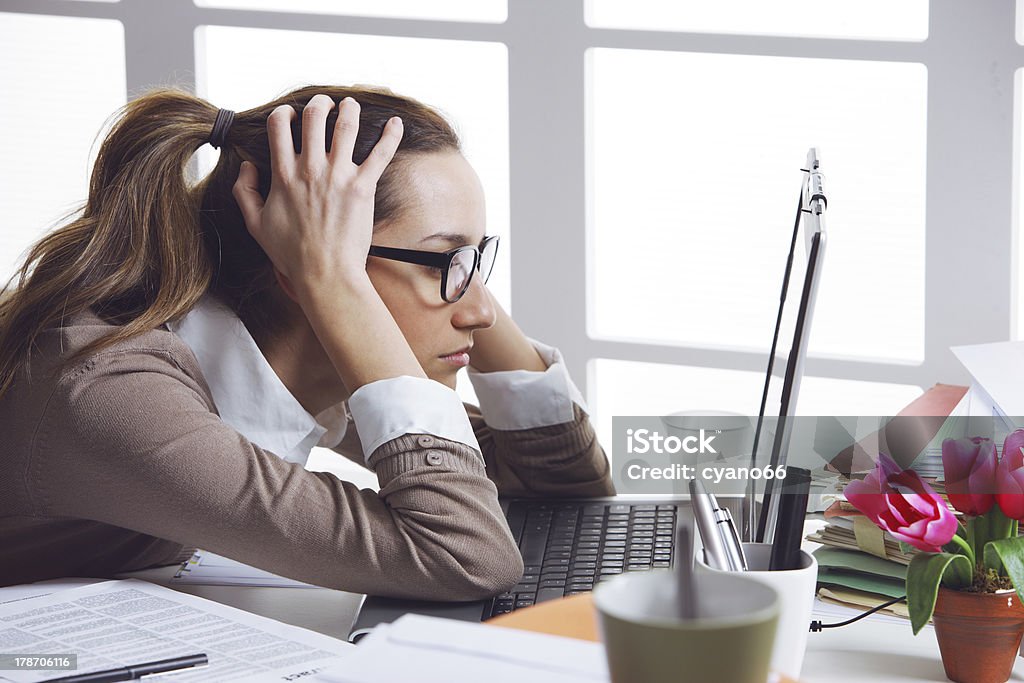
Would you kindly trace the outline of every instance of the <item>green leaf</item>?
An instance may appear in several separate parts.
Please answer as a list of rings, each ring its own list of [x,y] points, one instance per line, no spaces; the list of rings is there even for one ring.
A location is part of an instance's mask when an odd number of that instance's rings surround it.
[[[973,577],[973,568],[968,558],[964,554],[942,553],[921,553],[913,557],[909,566],[906,581],[908,607],[913,631],[915,635],[925,626],[933,614],[939,586],[941,582],[954,589],[965,588],[971,584]]]
[[[984,548],[984,565],[989,568],[998,568],[1000,563],[1011,580],[1019,597],[1024,601],[1024,536],[990,541]]]

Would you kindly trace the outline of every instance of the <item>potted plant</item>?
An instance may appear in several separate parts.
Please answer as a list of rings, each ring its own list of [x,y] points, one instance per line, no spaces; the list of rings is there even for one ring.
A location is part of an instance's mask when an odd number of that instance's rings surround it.
[[[881,453],[875,469],[865,479],[851,482],[844,491],[847,500],[886,532],[922,551],[912,558],[906,577],[907,604],[915,635],[932,618],[947,678],[958,683],[1003,683],[1009,679],[1024,629],[1024,538],[1018,537],[1018,522],[1024,515],[1024,428],[1011,433],[1004,441],[1001,460],[993,441],[985,438],[946,439],[941,447],[946,490],[950,504],[964,515],[962,523],[945,502],[916,472],[901,469],[891,458]]]

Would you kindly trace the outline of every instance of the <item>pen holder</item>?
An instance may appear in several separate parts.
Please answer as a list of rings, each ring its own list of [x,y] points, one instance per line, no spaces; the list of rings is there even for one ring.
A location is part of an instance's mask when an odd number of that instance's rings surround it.
[[[780,603],[778,627],[771,658],[771,670],[794,679],[799,678],[804,656],[816,589],[817,573],[817,562],[813,555],[801,550],[801,567],[797,569],[772,571],[768,570],[772,544],[764,543],[744,543],[743,547],[749,569],[743,575],[772,587],[779,593]],[[696,555],[695,568],[696,573],[733,573],[709,567],[703,560],[703,552]]]

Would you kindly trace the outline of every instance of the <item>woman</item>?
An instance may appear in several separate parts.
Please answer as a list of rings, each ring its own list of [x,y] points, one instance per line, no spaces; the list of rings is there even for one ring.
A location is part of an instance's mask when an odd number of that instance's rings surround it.
[[[459,140],[441,116],[416,101],[372,88],[308,87],[238,115],[177,91],[154,92],[128,104],[99,151],[83,216],[42,239],[29,254],[18,286],[0,306],[0,464],[0,585],[71,575],[97,576],[181,561],[197,546],[296,579],[348,591],[432,599],[472,599],[503,591],[518,581],[523,564],[497,502],[497,495],[606,495],[612,492],[606,460],[556,350],[529,342],[484,288],[497,243],[484,234],[483,196],[478,179],[459,152]],[[312,446],[328,446],[376,471],[379,494],[301,467]],[[208,142],[221,149],[219,164],[201,184],[189,188],[184,172],[195,149]],[[469,365],[482,408],[463,406],[453,390],[457,370]]]

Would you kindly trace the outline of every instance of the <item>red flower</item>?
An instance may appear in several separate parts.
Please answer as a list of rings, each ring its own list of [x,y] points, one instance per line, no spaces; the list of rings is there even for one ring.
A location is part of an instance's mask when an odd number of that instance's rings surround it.
[[[995,483],[998,460],[994,443],[989,439],[977,438],[945,439],[942,445],[942,460],[945,477],[945,484],[950,503],[958,510],[968,515],[977,516],[987,513],[995,502]]]
[[[848,501],[875,523],[896,538],[927,552],[939,552],[942,546],[949,542],[956,533],[957,523],[955,516],[942,499],[912,470],[902,470],[888,455],[880,454],[876,469],[863,480],[851,482],[844,491]]]
[[[996,500],[1005,515],[1010,518],[1018,520],[1024,519],[1024,453],[1022,449],[1024,445],[1024,429],[1019,429],[1008,435],[1004,442],[1003,453],[996,472]]]

